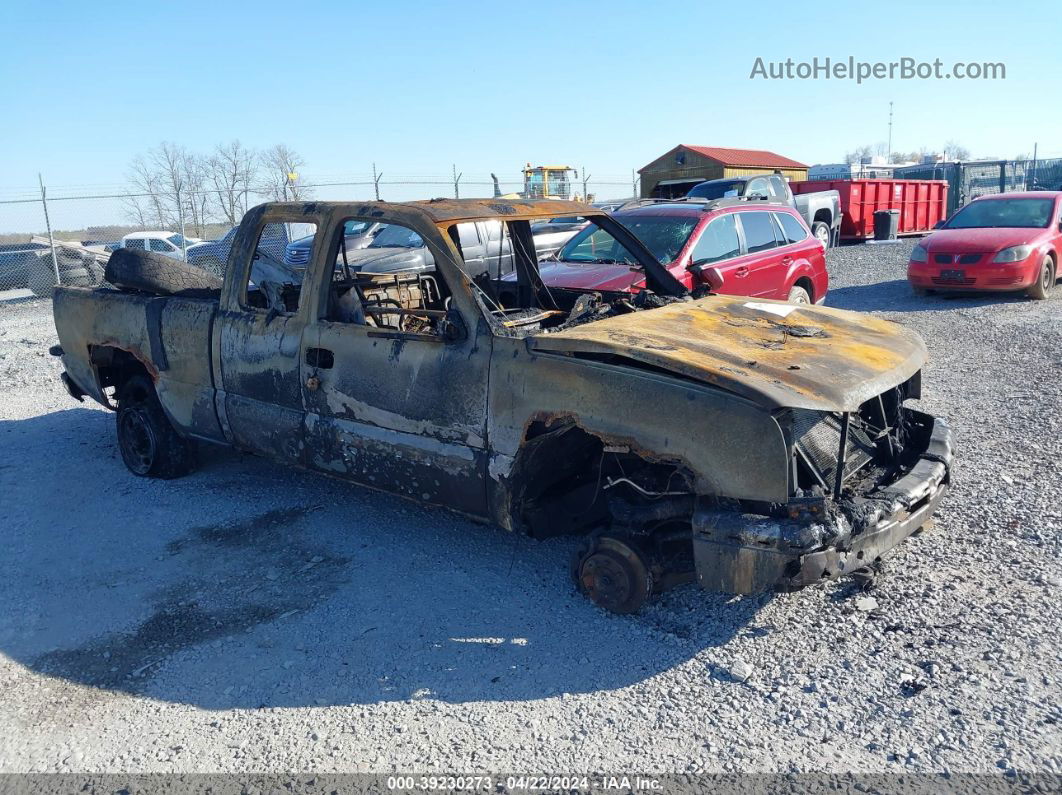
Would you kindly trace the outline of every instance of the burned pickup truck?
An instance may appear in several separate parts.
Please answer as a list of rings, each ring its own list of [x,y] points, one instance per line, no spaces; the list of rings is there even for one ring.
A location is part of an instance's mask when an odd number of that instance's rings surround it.
[[[234,240],[223,281],[175,262],[123,250],[108,262],[106,288],[58,288],[53,304],[65,385],[77,400],[88,396],[116,411],[118,446],[126,466],[136,475],[168,478],[187,473],[205,443],[226,445],[452,510],[537,538],[573,533],[586,539],[574,565],[577,584],[595,603],[615,612],[634,612],[651,593],[694,578],[707,589],[744,593],[795,588],[869,568],[931,515],[945,492],[953,446],[945,423],[904,404],[918,398],[925,347],[917,334],[877,317],[808,306],[711,295],[691,296],[630,232],[604,212],[575,202],[441,199],[407,203],[282,203],[261,205],[248,212]],[[530,223],[559,215],[583,216],[609,234],[644,271],[647,288],[633,297],[546,288],[539,277]],[[433,272],[362,274],[344,262],[343,228],[351,219],[403,226],[418,234],[435,259]],[[485,257],[463,255],[463,233],[482,221],[499,221],[518,277],[504,305]],[[274,234],[276,224],[293,224],[314,237],[310,262],[297,272],[283,269],[257,242]]]

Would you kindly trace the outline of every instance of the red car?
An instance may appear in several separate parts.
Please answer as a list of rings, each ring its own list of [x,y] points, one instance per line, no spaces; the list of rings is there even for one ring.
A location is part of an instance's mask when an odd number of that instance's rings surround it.
[[[977,199],[962,208],[913,249],[908,269],[908,279],[914,292],[921,295],[932,290],[961,290],[1026,291],[1032,298],[1045,299],[1054,287],[1058,273],[1059,254],[1062,250],[1062,192],[1043,192],[1006,193]]]
[[[829,287],[823,245],[811,234],[801,216],[786,204],[722,199],[714,202],[685,202],[647,205],[618,211],[613,216],[633,232],[672,274],[690,288],[707,284],[713,292],[791,301],[795,303],[822,303]],[[592,224],[576,234],[551,258],[539,263],[544,285],[578,290],[635,293],[645,287],[645,278],[635,259],[606,231]]]

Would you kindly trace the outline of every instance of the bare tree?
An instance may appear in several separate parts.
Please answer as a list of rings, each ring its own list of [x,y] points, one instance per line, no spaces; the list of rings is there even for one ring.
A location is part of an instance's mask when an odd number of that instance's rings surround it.
[[[205,233],[212,193],[208,187],[209,171],[206,157],[185,151],[180,162],[184,184],[181,197],[187,231],[190,226],[191,236],[200,237]]]
[[[969,150],[954,140],[950,140],[945,143],[945,152],[948,160],[959,160],[964,161],[971,159],[971,154]]]
[[[306,164],[298,153],[283,144],[276,144],[261,155],[265,191],[275,200],[281,201],[286,200],[299,201],[309,197],[311,191],[303,184],[300,169]]]
[[[873,147],[867,145],[863,145],[846,154],[845,157],[845,162],[848,164],[860,164],[865,159],[870,158],[873,153]]]
[[[253,151],[243,146],[237,139],[227,144],[217,146],[208,161],[209,177],[215,191],[214,198],[215,204],[227,223],[233,226],[237,225],[247,209],[247,197],[249,193],[258,182],[258,158]]]
[[[166,201],[160,181],[151,159],[142,155],[137,155],[132,162],[130,172],[130,181],[136,190],[136,194],[130,196],[127,202],[131,208],[131,214],[140,225],[164,227],[169,223]]]

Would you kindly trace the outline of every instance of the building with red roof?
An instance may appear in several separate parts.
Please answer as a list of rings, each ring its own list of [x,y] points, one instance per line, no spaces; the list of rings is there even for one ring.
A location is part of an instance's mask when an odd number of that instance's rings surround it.
[[[642,196],[669,198],[684,195],[695,184],[711,179],[779,172],[791,181],[807,180],[807,165],[787,157],[765,150],[697,146],[680,144],[654,160],[639,170]]]

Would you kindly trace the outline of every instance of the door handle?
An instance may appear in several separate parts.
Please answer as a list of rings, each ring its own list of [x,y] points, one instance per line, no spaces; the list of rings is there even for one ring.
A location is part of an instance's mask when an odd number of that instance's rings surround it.
[[[741,277],[745,277],[749,274],[749,270],[747,266],[740,266],[736,271],[736,276]]]
[[[307,349],[305,358],[306,364],[312,367],[320,369],[331,369],[334,365],[334,354],[331,350],[312,347]]]
[[[793,263],[793,257],[789,255],[785,255],[781,260],[782,264],[787,266]]]

